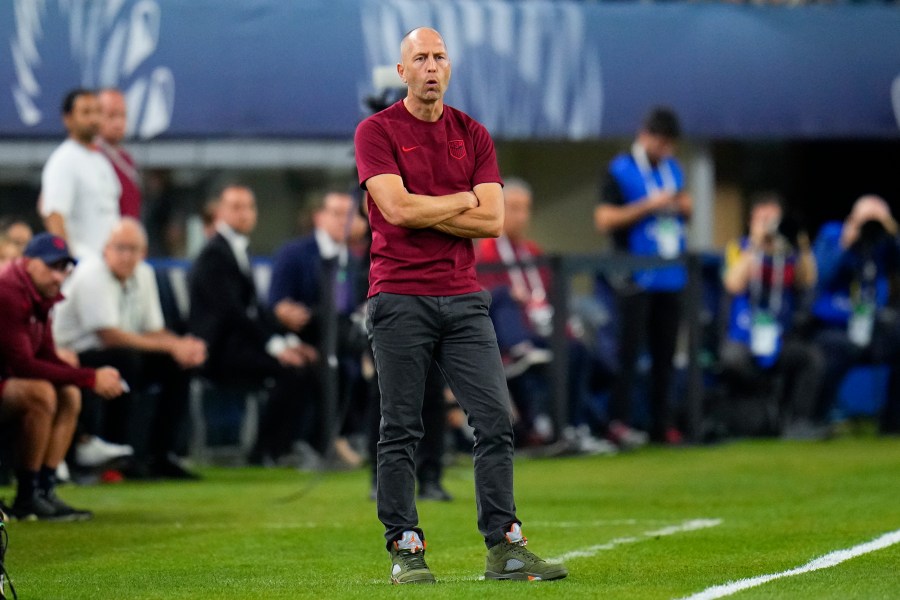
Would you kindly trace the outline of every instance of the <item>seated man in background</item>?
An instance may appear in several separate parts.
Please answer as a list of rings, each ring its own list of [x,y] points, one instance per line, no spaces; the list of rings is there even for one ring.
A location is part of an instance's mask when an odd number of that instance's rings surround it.
[[[361,431],[364,426],[358,417],[364,413],[367,394],[361,366],[362,355],[368,345],[364,330],[353,320],[353,315],[365,301],[365,290],[357,285],[360,262],[347,246],[351,236],[360,237],[365,234],[365,223],[355,210],[355,201],[349,193],[330,191],[317,200],[312,213],[314,229],[310,234],[288,242],[279,249],[274,258],[269,296],[270,307],[281,325],[317,348],[320,355],[327,354],[326,338],[329,328],[328,319],[335,318],[335,343],[338,385],[336,415],[344,417],[341,432],[326,432],[325,438],[337,435],[333,446],[338,458],[349,466],[359,466],[362,460],[344,436]],[[319,416],[307,412],[305,437],[322,437],[310,435],[322,425],[320,417],[323,407],[319,406]]]
[[[816,239],[815,250],[820,262],[820,282],[813,312],[818,328],[815,338],[826,358],[826,374],[817,412],[824,419],[836,405],[836,398],[842,379],[854,365],[862,363],[886,363],[890,368],[886,403],[882,412],[880,427],[883,433],[900,433],[900,316],[897,311],[900,283],[900,243],[897,238],[898,226],[885,199],[867,194],[857,200],[845,222],[825,223]]]
[[[728,333],[720,352],[725,375],[735,385],[742,388],[750,387],[776,373],[785,379],[783,398],[778,398],[779,411],[778,424],[781,434],[787,437],[813,437],[819,434],[810,420],[823,373],[823,358],[816,347],[798,336],[794,328],[794,321],[802,295],[815,286],[817,274],[816,265],[806,232],[790,230],[784,226],[782,201],[776,194],[762,194],[753,201],[750,215],[749,236],[731,243],[726,250],[726,262],[723,277],[724,288],[731,297]]]
[[[123,393],[123,383],[116,369],[109,367],[95,369],[74,367],[62,361],[57,355],[51,328],[50,310],[62,297],[60,289],[74,262],[63,239],[46,233],[37,236],[26,246],[24,256],[0,273],[0,422],[14,421],[18,438],[17,495],[12,506],[4,509],[11,517],[21,520],[83,520],[91,518],[92,512],[72,508],[56,495],[56,471],[70,446],[81,406],[80,387],[91,389],[106,400]]]
[[[241,185],[229,185],[221,192],[218,202],[216,233],[207,242],[193,264],[188,279],[190,302],[189,326],[191,331],[206,342],[208,357],[203,373],[212,381],[222,385],[250,386],[260,390],[264,389],[267,379],[273,379],[275,383],[260,421],[260,429],[253,458],[273,458],[288,452],[300,424],[280,418],[293,404],[303,402],[315,384],[312,371],[306,368],[318,360],[318,354],[312,346],[304,343],[294,334],[281,335],[273,318],[259,302],[248,253],[249,236],[256,227],[257,213],[255,197],[251,189]]]
[[[185,430],[188,423],[190,370],[201,365],[207,356],[204,341],[192,336],[177,336],[165,328],[155,276],[152,267],[145,262],[147,239],[143,226],[134,218],[125,217],[114,226],[104,247],[102,259],[89,258],[81,262],[67,285],[66,298],[57,308],[53,332],[59,345],[77,353],[82,365],[114,364],[132,389],[115,403],[104,404],[86,395],[81,422],[82,430],[75,454],[76,464],[83,467],[97,466],[92,446],[99,435],[112,441],[132,446],[135,450],[134,463],[127,473],[136,478],[154,477],[195,478],[178,464],[175,453],[179,433]]]
[[[502,269],[478,269],[478,277],[480,284],[492,294],[492,301],[489,313],[495,328],[511,396],[521,417],[517,433],[525,442],[542,443],[551,441],[555,436],[550,416],[551,390],[549,375],[543,367],[553,356],[548,348],[552,331],[553,308],[549,302],[550,273],[546,267],[539,268],[534,261],[544,253],[527,235],[531,217],[532,193],[530,186],[522,179],[508,178],[503,190],[505,207],[503,233],[497,238],[481,239],[476,248],[477,265],[504,265]],[[586,346],[570,335],[570,364],[569,381],[571,412],[573,416],[581,414],[580,405],[588,400],[580,395],[586,392],[590,375]],[[565,429],[566,437],[577,444],[576,450],[591,453],[612,453],[617,450],[611,443],[593,437],[586,423],[572,423],[579,426]]]

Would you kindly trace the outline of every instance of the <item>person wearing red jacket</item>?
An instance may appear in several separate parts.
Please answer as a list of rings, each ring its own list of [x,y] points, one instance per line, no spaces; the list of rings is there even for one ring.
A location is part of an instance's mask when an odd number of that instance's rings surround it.
[[[26,246],[23,258],[17,259],[0,273],[0,422],[15,421],[18,438],[17,493],[13,505],[3,510],[16,520],[84,521],[93,517],[90,511],[76,509],[63,502],[56,494],[55,472],[71,443],[81,405],[80,387],[92,389],[101,397],[112,398],[123,393],[125,384],[117,370],[110,367],[95,369],[80,368],[66,363],[57,354],[51,330],[50,309],[62,298],[61,287],[75,262],[64,239],[48,233],[41,233]]]

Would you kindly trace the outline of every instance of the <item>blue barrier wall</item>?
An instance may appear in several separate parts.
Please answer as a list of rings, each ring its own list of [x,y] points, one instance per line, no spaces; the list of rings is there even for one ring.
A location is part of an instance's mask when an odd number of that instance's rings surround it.
[[[0,137],[54,137],[60,135],[59,102],[69,87],[116,85],[127,91],[131,130],[137,138],[234,137],[347,138],[365,112],[362,99],[372,93],[371,68],[396,62],[400,36],[415,25],[434,25],[444,33],[455,67],[448,101],[483,121],[499,138],[584,139],[631,135],[644,111],[654,103],[667,103],[681,113],[688,136],[706,138],[792,137],[797,138],[846,137],[896,138],[900,130],[900,9],[890,6],[835,6],[771,7],[697,4],[591,3],[558,1],[444,0],[244,0],[240,2],[159,0],[8,0],[0,5]]]

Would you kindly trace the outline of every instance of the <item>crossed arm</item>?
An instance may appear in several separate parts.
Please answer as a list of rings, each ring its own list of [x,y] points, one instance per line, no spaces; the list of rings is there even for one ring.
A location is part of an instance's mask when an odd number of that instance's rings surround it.
[[[488,183],[476,185],[473,190],[442,196],[429,196],[410,194],[406,189],[400,176],[392,174],[383,174],[372,177],[366,181],[366,188],[386,220],[393,225],[415,229],[432,228],[454,236],[466,238],[498,237],[502,231],[504,207],[502,189],[499,183]]]

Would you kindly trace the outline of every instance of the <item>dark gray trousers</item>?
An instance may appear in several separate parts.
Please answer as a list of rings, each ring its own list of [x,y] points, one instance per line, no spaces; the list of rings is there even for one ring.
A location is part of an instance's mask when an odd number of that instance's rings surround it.
[[[423,435],[422,412],[425,382],[432,359],[438,365],[448,385],[467,414],[475,432],[474,461],[478,526],[488,548],[502,541],[511,524],[518,523],[513,495],[513,430],[508,393],[495,333],[488,315],[490,293],[483,291],[459,296],[416,296],[381,293],[368,300],[368,323],[381,394],[380,438],[377,449],[377,511],[383,525],[388,547],[407,530],[417,531],[424,540],[415,504],[416,475],[413,452]]]

